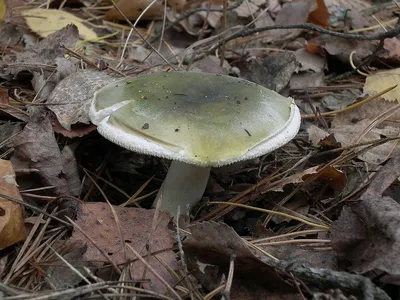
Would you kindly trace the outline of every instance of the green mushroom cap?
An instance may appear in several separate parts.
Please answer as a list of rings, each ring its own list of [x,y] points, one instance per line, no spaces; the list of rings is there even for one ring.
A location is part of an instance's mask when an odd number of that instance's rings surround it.
[[[90,111],[90,117],[93,123],[98,125],[98,132],[116,144],[134,151],[202,166],[219,166],[259,156],[281,147],[296,135],[300,124],[300,114],[292,98],[286,98],[273,91],[249,81],[228,76],[203,73],[181,72],[161,72],[123,80],[108,85],[96,92]]]

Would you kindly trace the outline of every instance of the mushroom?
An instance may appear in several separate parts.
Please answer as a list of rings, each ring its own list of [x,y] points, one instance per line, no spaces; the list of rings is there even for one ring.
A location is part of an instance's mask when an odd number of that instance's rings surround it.
[[[284,145],[297,134],[300,124],[300,113],[293,99],[284,97],[273,91],[246,80],[227,76],[204,73],[182,72],[160,72],[122,80],[108,85],[96,92],[90,108],[90,119],[97,127],[98,132],[110,141],[129,150],[173,160],[169,170],[155,201],[162,195],[161,209],[168,211],[176,217],[179,205],[181,213],[187,213],[202,198],[209,176],[211,167],[217,167],[257,157],[270,152]]]

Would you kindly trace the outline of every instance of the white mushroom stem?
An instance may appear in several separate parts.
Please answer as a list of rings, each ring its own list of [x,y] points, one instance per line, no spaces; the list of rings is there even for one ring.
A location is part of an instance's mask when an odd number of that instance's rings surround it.
[[[188,214],[190,209],[201,200],[207,184],[211,167],[201,167],[177,161],[173,161],[170,167],[166,177],[161,187],[153,204],[153,207],[155,207],[160,196],[162,196],[162,202],[160,210],[163,211],[168,211],[176,218],[179,205],[180,207],[180,214]]]

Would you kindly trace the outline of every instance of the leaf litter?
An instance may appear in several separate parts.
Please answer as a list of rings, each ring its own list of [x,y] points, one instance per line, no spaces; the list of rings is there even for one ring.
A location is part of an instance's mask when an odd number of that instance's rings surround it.
[[[383,90],[398,85],[397,70],[399,63],[397,16],[399,9],[395,1],[377,5],[366,0],[348,1],[332,0],[292,1],[170,1],[166,3],[146,1],[116,1],[111,7],[109,2],[67,0],[59,3],[8,1],[0,29],[2,56],[0,72],[1,95],[0,151],[3,179],[12,185],[2,184],[0,227],[3,249],[0,259],[1,294],[4,299],[18,295],[19,299],[89,297],[93,298],[150,296],[165,299],[306,299],[396,299],[400,293],[398,257],[399,222],[398,209],[399,132],[398,87],[382,94]],[[168,214],[149,209],[170,162],[132,153],[110,144],[95,133],[88,116],[88,109],[94,92],[106,84],[122,77],[171,69],[227,74],[251,80],[295,99],[303,114],[302,128],[294,141],[266,156],[214,170],[202,202],[189,219],[175,223]],[[64,16],[65,25],[56,20],[58,15]],[[120,207],[127,202],[139,207]]]

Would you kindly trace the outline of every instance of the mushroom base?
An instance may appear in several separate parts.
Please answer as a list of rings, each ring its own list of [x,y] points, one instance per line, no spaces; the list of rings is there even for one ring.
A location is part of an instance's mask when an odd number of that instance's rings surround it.
[[[188,214],[191,208],[201,200],[207,184],[211,167],[201,167],[177,161],[173,161],[170,167],[166,177],[161,187],[153,204],[153,207],[155,207],[159,198],[162,197],[162,203],[160,209],[162,211],[168,211],[176,218],[178,210],[178,206],[180,206],[180,214]]]

